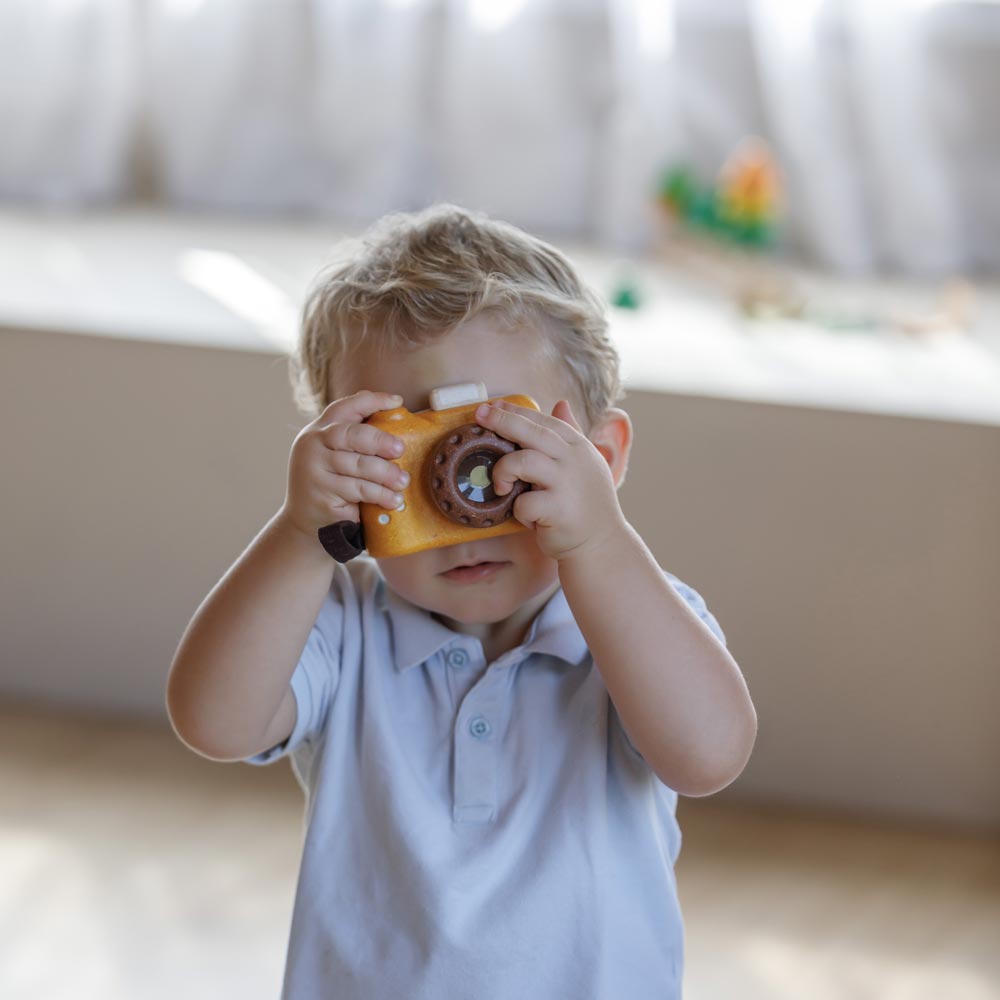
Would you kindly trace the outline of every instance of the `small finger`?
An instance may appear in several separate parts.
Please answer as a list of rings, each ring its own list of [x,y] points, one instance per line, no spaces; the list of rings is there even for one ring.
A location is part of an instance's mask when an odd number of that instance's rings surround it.
[[[381,506],[391,509],[397,509],[403,502],[403,497],[401,493],[373,481],[347,476],[335,475],[331,481],[332,493],[343,501],[350,503],[367,503]]]
[[[405,445],[402,439],[368,424],[356,423],[335,423],[321,429],[319,433],[320,439],[329,450],[336,452],[353,452],[363,454],[380,456],[387,459],[399,458],[405,449]]]
[[[546,525],[546,515],[545,509],[549,499],[545,491],[527,491],[515,499],[513,507],[513,514],[516,520],[527,526],[538,524]]]
[[[567,440],[556,428],[560,427],[569,430],[568,425],[544,414],[500,401],[496,403],[484,403],[477,408],[475,415],[478,422],[494,431],[502,437],[527,447],[531,447],[549,454],[555,454]]]
[[[584,433],[582,428],[572,410],[571,405],[568,399],[561,399],[554,405],[552,416],[567,424],[580,434]]]
[[[492,480],[495,492],[499,495],[506,495],[513,487],[514,482],[518,480],[544,487],[554,486],[557,477],[552,459],[538,451],[527,449],[521,449],[503,456],[492,469]]]
[[[318,418],[317,423],[324,424],[335,422],[359,423],[381,410],[392,409],[402,406],[403,398],[398,394],[369,390],[361,390],[351,395],[332,401]]]
[[[379,457],[354,452],[336,451],[330,453],[327,468],[336,474],[373,481],[392,489],[403,489],[409,484],[410,476],[407,471],[399,468],[395,463]]]

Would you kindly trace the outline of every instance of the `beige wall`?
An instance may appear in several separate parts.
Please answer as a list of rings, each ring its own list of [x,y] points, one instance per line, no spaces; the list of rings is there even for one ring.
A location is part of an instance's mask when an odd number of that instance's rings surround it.
[[[1000,623],[1000,429],[636,392],[627,400],[638,438],[622,498],[626,511],[664,565],[704,593],[747,676],[760,716],[759,742],[747,771],[725,795],[1000,826]],[[4,523],[0,544],[0,695],[161,717],[165,673],[178,638],[198,602],[282,500],[288,447],[298,426],[282,359],[267,355],[54,334],[0,333],[0,450]]]

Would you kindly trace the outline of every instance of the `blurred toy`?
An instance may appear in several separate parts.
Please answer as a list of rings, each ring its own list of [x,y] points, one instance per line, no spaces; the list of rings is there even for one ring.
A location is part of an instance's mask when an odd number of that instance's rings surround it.
[[[642,299],[637,283],[629,278],[624,278],[615,287],[610,297],[611,304],[617,308],[636,311],[641,307]]]
[[[659,194],[660,204],[675,218],[692,228],[750,247],[771,246],[775,240],[780,199],[780,186],[776,164],[768,146],[760,138],[750,137],[741,142],[725,162],[714,185],[699,185],[690,171],[683,167],[674,168],[665,175]]]
[[[730,153],[713,184],[700,183],[688,168],[679,166],[666,171],[655,198],[660,219],[658,256],[669,264],[672,271],[685,273],[688,277],[736,301],[746,311],[753,312],[761,308],[772,310],[795,310],[802,303],[785,275],[764,259],[778,243],[781,189],[778,167],[768,145],[758,137],[747,137]]]
[[[657,256],[675,273],[731,300],[745,317],[752,320],[789,320],[831,330],[864,333],[894,332],[916,335],[947,331],[961,332],[970,328],[975,295],[970,283],[958,277],[946,285],[930,308],[840,305],[818,300],[815,293],[807,293],[788,265],[781,266],[768,251],[778,248],[782,200],[779,166],[766,143],[758,137],[749,137],[740,142],[723,165],[714,183],[701,183],[689,168],[676,166],[665,173],[655,198],[661,222]]]

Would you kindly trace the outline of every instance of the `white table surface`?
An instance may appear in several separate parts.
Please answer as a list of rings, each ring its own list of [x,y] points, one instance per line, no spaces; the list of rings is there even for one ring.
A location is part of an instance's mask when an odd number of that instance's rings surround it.
[[[349,228],[332,224],[169,214],[144,208],[72,213],[0,208],[0,328],[67,332],[282,353],[294,342],[300,305],[316,270],[330,259]],[[780,404],[1000,425],[1000,288],[978,286],[972,333],[947,330],[919,337],[895,332],[851,332],[786,320],[748,321],[722,296],[708,294],[655,261],[624,261],[586,246],[564,246],[596,289],[607,296],[624,275],[635,281],[643,297],[638,311],[612,309],[612,334],[621,353],[627,387]],[[817,295],[862,311],[886,306],[930,309],[936,289],[930,284],[838,280],[796,272]]]

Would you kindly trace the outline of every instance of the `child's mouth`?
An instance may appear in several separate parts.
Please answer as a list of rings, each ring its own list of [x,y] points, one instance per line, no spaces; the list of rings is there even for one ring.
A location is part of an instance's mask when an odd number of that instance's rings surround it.
[[[497,562],[486,561],[470,566],[457,567],[441,574],[447,580],[460,583],[475,583],[490,578],[510,563],[506,562]]]

